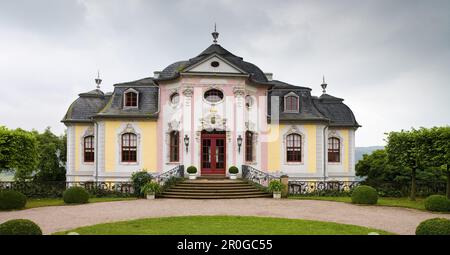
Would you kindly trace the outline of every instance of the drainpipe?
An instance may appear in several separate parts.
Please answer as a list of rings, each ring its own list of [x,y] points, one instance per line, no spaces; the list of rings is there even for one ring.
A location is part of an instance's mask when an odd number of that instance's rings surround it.
[[[326,144],[327,146],[327,132],[328,128],[326,125],[323,130],[323,160],[324,158],[323,167],[323,173],[324,183],[326,180],[326,175],[327,159],[326,154],[327,156]]]
[[[97,121],[94,121],[95,127],[95,138],[96,142],[95,153],[95,181],[97,184],[98,180],[98,154],[99,150],[98,145],[98,126],[99,126]]]

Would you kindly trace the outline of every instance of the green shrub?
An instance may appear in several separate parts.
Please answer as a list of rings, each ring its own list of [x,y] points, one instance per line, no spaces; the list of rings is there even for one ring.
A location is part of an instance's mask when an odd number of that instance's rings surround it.
[[[370,186],[362,185],[357,187],[356,187],[352,193],[351,197],[352,203],[359,204],[376,204],[378,199],[378,195],[376,189]]]
[[[231,166],[229,169],[229,173],[232,174],[238,174],[239,171],[237,167],[235,166]]]
[[[26,196],[21,193],[17,191],[9,190],[3,190],[5,191],[0,191],[0,210],[4,210],[21,209],[25,207],[27,198],[26,197]]]
[[[131,177],[131,178],[133,185],[134,194],[139,197],[144,197],[145,195],[142,191],[141,189],[144,185],[152,180],[152,176],[146,171],[140,171],[138,172],[134,172]]]
[[[197,168],[194,166],[190,166],[187,168],[187,172],[190,174],[194,174],[197,173]]]
[[[40,227],[38,225],[31,221],[26,219],[16,219],[14,220],[10,220],[1,224],[0,225],[0,235],[42,235],[42,231]]]
[[[286,185],[282,183],[280,182],[282,181],[277,180],[273,180],[271,181],[270,182],[268,188],[269,192],[280,192],[284,189]]]
[[[65,203],[70,204],[78,204],[87,203],[89,199],[89,194],[84,188],[80,187],[70,187],[72,188],[68,188],[63,194],[63,199]]]
[[[433,211],[442,212],[446,212],[450,211],[450,201],[446,196],[440,195],[432,195],[428,197],[427,197],[425,201],[425,206],[426,210]]]
[[[416,235],[450,235],[450,220],[443,218],[433,218],[424,221],[420,223],[416,229]]]
[[[160,187],[159,183],[153,182],[149,182],[142,187],[142,191],[145,195],[150,194],[159,194],[161,191],[161,185]]]

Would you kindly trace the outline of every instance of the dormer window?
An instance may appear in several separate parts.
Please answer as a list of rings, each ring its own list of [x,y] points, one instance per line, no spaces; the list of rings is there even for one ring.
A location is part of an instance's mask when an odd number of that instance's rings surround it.
[[[124,92],[124,107],[128,108],[137,107],[138,105],[138,92],[133,89],[128,89],[128,90]]]
[[[298,95],[292,92],[291,92],[284,97],[284,102],[285,112],[299,112],[299,99]]]

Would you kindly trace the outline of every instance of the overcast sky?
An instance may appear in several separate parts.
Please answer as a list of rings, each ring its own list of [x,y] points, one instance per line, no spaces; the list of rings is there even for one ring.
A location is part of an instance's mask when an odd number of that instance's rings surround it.
[[[35,129],[42,131],[49,125],[55,133],[62,134],[65,128],[60,122],[71,102],[75,100],[78,94],[95,88],[94,79],[99,68],[103,79],[102,90],[112,92],[113,84],[151,76],[173,62],[193,58],[212,43],[211,33],[215,21],[220,33],[219,44],[247,61],[257,64],[264,72],[274,72],[274,78],[297,85],[311,87],[314,95],[321,95],[320,84],[324,73],[328,84],[328,93],[345,99],[345,103],[350,106],[362,127],[357,131],[356,146],[384,145],[385,132],[423,126],[448,125],[450,121],[450,1],[377,0],[371,1],[259,1],[205,0],[201,1],[75,0],[0,0],[0,124],[12,128]]]

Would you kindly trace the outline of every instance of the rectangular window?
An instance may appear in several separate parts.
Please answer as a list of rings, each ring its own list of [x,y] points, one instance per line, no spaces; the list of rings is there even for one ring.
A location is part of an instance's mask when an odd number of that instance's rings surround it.
[[[286,158],[287,162],[301,162],[301,136],[298,134],[291,134],[286,137]]]
[[[88,136],[84,138],[84,162],[94,162],[94,155],[95,157],[94,150],[94,136]]]
[[[136,162],[137,160],[137,136],[131,133],[127,133],[122,135],[122,162]]]
[[[245,160],[248,162],[252,162],[253,160],[253,133],[249,131],[246,132],[245,141]]]
[[[340,141],[338,138],[332,137],[328,139],[328,162],[336,163],[340,162]]]
[[[175,131],[174,131],[170,133],[170,162],[179,162],[179,132]]]

